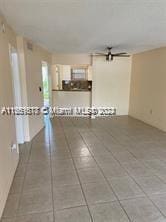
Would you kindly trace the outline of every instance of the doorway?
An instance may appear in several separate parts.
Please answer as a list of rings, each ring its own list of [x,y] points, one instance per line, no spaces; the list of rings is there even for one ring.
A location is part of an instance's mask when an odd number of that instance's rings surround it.
[[[9,53],[11,66],[12,82],[13,88],[14,102],[14,106],[17,107],[21,107],[22,105],[21,88],[21,82],[19,68],[19,63],[17,51],[13,46],[9,45]],[[17,144],[22,144],[25,142],[24,137],[23,117],[22,115],[21,115],[15,115],[15,119],[16,131]]]
[[[43,89],[43,105],[45,108],[49,108],[51,105],[51,94],[52,96],[51,91],[51,77],[49,73],[50,73],[49,70],[49,66],[47,62],[43,61],[42,62],[42,73]],[[46,126],[48,122],[49,124],[49,119],[52,117],[49,112],[48,115],[44,115],[44,123]]]
[[[43,103],[44,107],[49,107],[50,105],[50,97],[49,82],[49,74],[48,65],[47,63],[43,61],[42,64],[42,73],[43,89]]]

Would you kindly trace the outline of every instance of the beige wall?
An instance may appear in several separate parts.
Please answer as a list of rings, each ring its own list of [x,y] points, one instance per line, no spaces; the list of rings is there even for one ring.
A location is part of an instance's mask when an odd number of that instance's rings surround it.
[[[53,64],[70,65],[90,65],[91,63],[91,56],[90,56],[87,54],[54,54],[52,58],[52,60]]]
[[[22,37],[21,36],[17,36],[17,47],[19,59],[20,71],[21,90],[22,94],[22,105],[23,107],[27,107],[28,105],[28,96],[26,76],[26,70],[25,59],[24,46],[24,42]],[[27,116],[23,116],[23,121],[24,139],[26,141],[30,141],[30,136],[29,121],[29,117]]]
[[[20,67],[22,83],[23,99],[23,105],[26,106],[35,106],[42,107],[43,105],[43,96],[42,92],[39,91],[39,87],[42,87],[42,61],[44,61],[48,63],[48,65],[51,65],[51,54],[45,50],[38,46],[32,43],[33,47],[32,51],[27,48],[27,43],[31,41],[21,37],[17,37],[17,43],[20,61],[21,67]],[[39,116],[32,116],[24,117],[25,121],[24,122],[24,129],[26,137],[26,141],[30,141],[43,127],[44,125],[43,120],[43,116],[41,115]]]
[[[94,58],[92,70],[93,75],[92,76],[93,83],[92,88],[92,105],[96,107],[104,106],[109,107],[111,106],[117,108],[117,115],[128,115],[129,103],[130,86],[131,64],[131,58],[115,58],[113,61],[109,62],[105,61],[105,58],[99,57],[98,58]]]
[[[154,50],[134,55],[133,57],[132,68],[131,86],[130,101],[130,105],[129,114],[134,117],[145,122],[165,131],[166,131],[166,73],[166,48],[162,48]]]
[[[4,116],[0,115],[0,218],[2,214],[2,213],[12,181],[18,161],[18,153],[15,151],[11,152],[11,145],[12,143],[16,143],[15,124],[15,120],[13,116]],[[6,25],[6,33],[4,33],[0,32],[0,107],[5,106],[12,106],[14,105],[12,92],[12,80],[10,64],[9,57],[9,42],[12,46],[16,47],[16,37],[14,32]],[[4,20],[1,16],[0,19],[0,24],[5,21]]]

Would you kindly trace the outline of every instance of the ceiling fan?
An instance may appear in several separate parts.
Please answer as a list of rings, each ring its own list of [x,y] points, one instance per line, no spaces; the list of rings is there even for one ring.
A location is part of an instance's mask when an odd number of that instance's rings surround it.
[[[108,47],[106,48],[107,52],[105,53],[96,53],[91,55],[94,56],[105,56],[107,62],[108,61],[112,61],[114,58],[115,57],[129,57],[130,55],[125,52],[117,53],[113,53],[110,51],[114,48],[112,47]]]

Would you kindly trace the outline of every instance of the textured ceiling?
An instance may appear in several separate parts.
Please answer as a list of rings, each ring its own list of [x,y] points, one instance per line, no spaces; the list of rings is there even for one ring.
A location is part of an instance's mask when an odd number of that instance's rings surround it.
[[[108,45],[115,46],[114,52],[125,50],[131,53],[139,52],[166,45],[166,0],[0,0],[0,10],[7,20],[10,25],[20,34],[31,39],[35,42],[43,46],[53,52],[62,53],[89,53],[101,51]]]

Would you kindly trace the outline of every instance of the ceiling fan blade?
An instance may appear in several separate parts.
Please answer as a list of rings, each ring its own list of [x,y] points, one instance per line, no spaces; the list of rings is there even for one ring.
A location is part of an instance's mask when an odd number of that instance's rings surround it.
[[[114,54],[113,57],[130,57],[130,55],[126,54]]]
[[[95,56],[106,56],[108,54],[104,53],[95,53],[91,55]]]
[[[115,55],[124,55],[128,53],[125,52],[122,52],[120,53],[111,54],[114,56]]]

